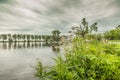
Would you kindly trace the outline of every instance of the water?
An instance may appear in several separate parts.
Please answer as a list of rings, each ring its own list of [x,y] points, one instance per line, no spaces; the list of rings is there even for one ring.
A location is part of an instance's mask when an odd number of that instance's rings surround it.
[[[55,58],[60,53],[58,48],[58,50],[51,49],[53,48],[48,44],[43,43],[39,42],[37,43],[0,43],[0,80],[38,80],[34,77],[35,69],[33,67],[35,66],[38,59],[42,61],[43,65],[48,66],[54,65],[54,62],[52,58]]]

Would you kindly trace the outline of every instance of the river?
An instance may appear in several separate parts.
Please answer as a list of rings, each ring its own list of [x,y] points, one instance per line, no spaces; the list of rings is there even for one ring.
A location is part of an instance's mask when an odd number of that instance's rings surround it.
[[[57,57],[59,54],[60,56],[63,50],[60,47],[60,51],[58,50],[54,50],[50,45],[43,42],[33,42],[31,43],[0,43],[0,80],[36,80],[38,79],[34,77],[35,71],[36,70],[32,67],[35,67],[37,61],[39,60],[41,61],[43,65],[47,66],[51,66],[54,65],[54,61],[53,58]]]

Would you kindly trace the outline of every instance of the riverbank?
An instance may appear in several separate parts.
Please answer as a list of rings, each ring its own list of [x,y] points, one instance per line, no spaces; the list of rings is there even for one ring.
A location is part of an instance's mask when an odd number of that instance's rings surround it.
[[[7,42],[7,43],[16,42],[47,42],[45,41],[0,41],[0,43]]]
[[[36,65],[37,70],[36,71],[36,77],[44,79],[53,80],[87,80],[97,80],[95,79],[104,80],[120,80],[120,76],[119,78],[120,72],[120,67],[119,69],[120,64],[119,60],[120,60],[119,52],[115,45],[111,44],[104,43],[99,41],[95,40],[94,39],[89,42],[87,42],[83,39],[77,38],[75,38],[72,43],[72,49],[68,49],[65,55],[66,60],[62,60],[61,56],[60,58],[59,56],[56,60],[55,58],[56,64],[56,65],[51,68],[47,68],[44,68],[40,62],[39,62],[37,67]],[[48,70],[49,69],[49,71],[46,71],[46,69]]]

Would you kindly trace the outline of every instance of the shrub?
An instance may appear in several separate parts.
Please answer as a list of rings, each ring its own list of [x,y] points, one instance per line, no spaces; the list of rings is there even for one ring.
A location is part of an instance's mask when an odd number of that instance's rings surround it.
[[[62,60],[61,56],[56,59],[56,65],[51,68],[49,68],[49,71],[46,72],[44,78],[46,77],[46,80],[48,79],[49,80],[120,80],[120,76],[119,78],[120,72],[120,57],[116,55],[114,54],[116,54],[113,48],[113,46],[110,46],[102,43],[96,40],[92,40],[88,43],[85,42],[85,40],[78,38],[77,38],[73,40],[73,49],[67,52],[66,51],[65,57],[66,55],[66,61]],[[37,77],[41,78],[41,71],[40,73],[41,68],[43,68],[42,66],[38,66],[36,67],[41,67],[40,70],[37,70]],[[43,71],[47,69],[48,69],[48,68],[41,70]]]

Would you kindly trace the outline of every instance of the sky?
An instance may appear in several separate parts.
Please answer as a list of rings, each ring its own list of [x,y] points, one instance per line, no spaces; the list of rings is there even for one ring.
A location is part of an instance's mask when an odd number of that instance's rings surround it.
[[[120,25],[120,0],[0,0],[0,33],[19,33],[42,34],[50,34],[53,30],[57,29],[61,31],[61,33],[68,33],[69,30],[71,30],[71,27],[74,26],[80,25],[82,17],[83,18],[87,18],[85,19],[89,22],[89,26],[90,25],[95,22],[99,23],[98,24],[97,27],[98,25],[99,32],[103,32],[107,30],[113,29],[114,28],[118,26],[116,25]]]

